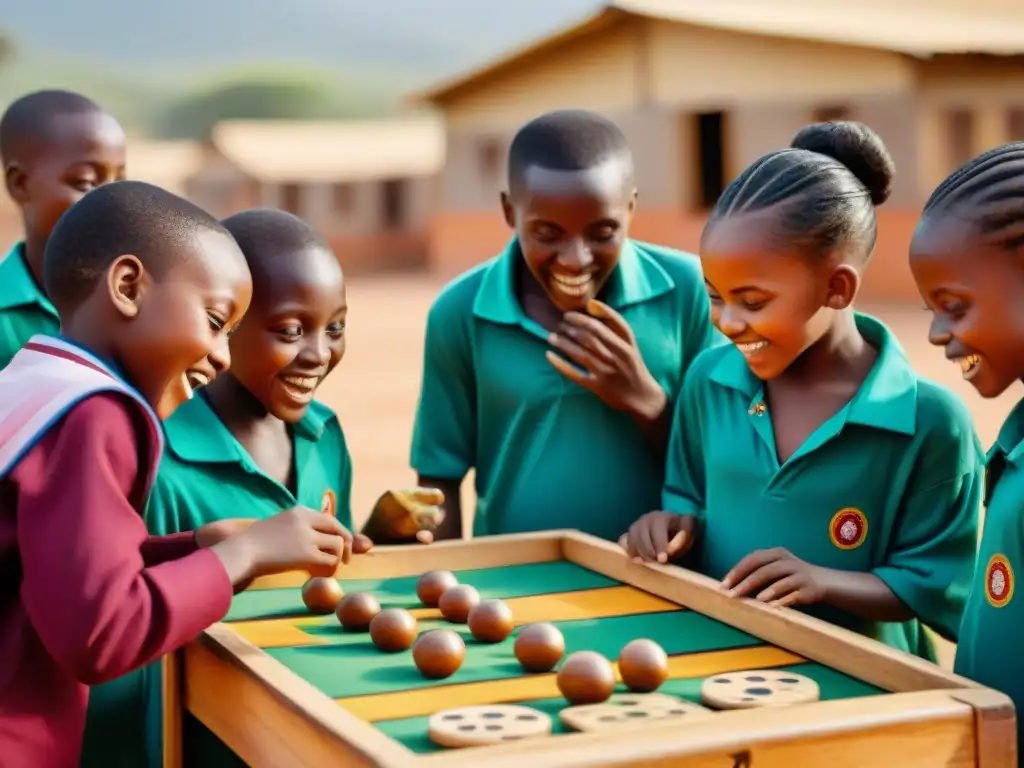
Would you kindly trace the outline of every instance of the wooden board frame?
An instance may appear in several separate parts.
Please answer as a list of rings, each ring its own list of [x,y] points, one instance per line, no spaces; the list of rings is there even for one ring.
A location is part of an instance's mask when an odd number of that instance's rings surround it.
[[[566,560],[716,619],[803,657],[890,691],[886,695],[820,702],[781,709],[720,712],[710,721],[640,725],[632,732],[576,733],[529,741],[423,755],[415,753],[352,713],[223,624],[217,624],[165,663],[165,768],[181,768],[180,713],[186,707],[254,768],[317,768],[336,765],[411,768],[432,766],[510,768],[528,761],[532,768],[595,766],[683,766],[697,768],[768,768],[871,766],[986,768],[1017,768],[1016,717],[1009,697],[862,636],[792,610],[775,608],[752,600],[729,598],[712,579],[678,567],[633,563],[617,545],[573,531],[552,531],[400,547],[380,547],[339,569],[339,578],[366,579],[412,576],[439,567],[458,570]],[[308,575],[295,572],[257,579],[250,590],[302,585]]]

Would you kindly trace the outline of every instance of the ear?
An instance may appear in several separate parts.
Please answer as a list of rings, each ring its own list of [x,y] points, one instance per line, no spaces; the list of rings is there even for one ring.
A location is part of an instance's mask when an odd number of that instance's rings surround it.
[[[637,207],[638,199],[638,191],[635,187],[630,195],[629,208],[629,212],[631,215],[635,213]]]
[[[515,230],[516,228],[516,218],[514,206],[510,199],[508,192],[502,192],[500,196],[501,205],[504,219],[509,228]]]
[[[126,254],[118,257],[108,268],[106,272],[106,279],[108,294],[113,305],[122,316],[129,319],[133,318],[138,315],[140,305],[148,280],[148,276],[141,261],[134,255]]]
[[[857,270],[848,264],[840,264],[833,269],[828,282],[828,291],[825,302],[826,307],[836,310],[842,310],[851,306],[859,290],[860,276]]]
[[[23,205],[28,202],[27,179],[27,174],[16,161],[11,161],[5,165],[5,183],[7,191],[13,200],[19,205]]]

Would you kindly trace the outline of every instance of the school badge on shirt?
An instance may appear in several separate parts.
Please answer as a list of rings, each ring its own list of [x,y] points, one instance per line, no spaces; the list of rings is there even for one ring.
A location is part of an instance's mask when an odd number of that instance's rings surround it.
[[[985,573],[985,592],[988,603],[997,608],[1001,608],[1007,605],[1012,598],[1014,590],[1014,579],[1013,570],[1007,558],[1000,554],[995,554],[989,560]]]
[[[841,550],[851,550],[860,546],[866,538],[868,523],[866,516],[858,509],[851,507],[840,509],[832,518],[829,527],[829,533],[832,543]]]
[[[324,492],[321,503],[321,512],[335,517],[337,507],[336,502],[336,496],[332,490],[329,489]]]

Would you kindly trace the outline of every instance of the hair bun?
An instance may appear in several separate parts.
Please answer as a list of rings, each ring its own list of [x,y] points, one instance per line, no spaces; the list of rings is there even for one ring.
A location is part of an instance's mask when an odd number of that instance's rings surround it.
[[[800,130],[791,141],[791,148],[808,150],[831,157],[844,165],[862,182],[869,192],[873,204],[879,206],[890,197],[892,181],[895,175],[895,164],[880,136],[870,128],[862,123],[850,121],[840,121],[811,124]]]

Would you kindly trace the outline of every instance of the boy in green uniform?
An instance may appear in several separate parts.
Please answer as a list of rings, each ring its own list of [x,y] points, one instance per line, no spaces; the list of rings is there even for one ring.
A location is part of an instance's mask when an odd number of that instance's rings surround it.
[[[86,97],[71,92],[46,90],[26,95],[11,104],[0,119],[0,158],[3,164],[7,191],[21,210],[26,239],[15,244],[0,263],[0,367],[5,366],[19,349],[36,333],[56,334],[60,328],[57,313],[42,287],[43,254],[50,232],[62,213],[92,188],[125,177],[125,136],[117,121]]]
[[[934,317],[928,340],[944,349],[946,357],[961,368],[963,376],[984,398],[995,398],[1024,377],[1024,271],[1021,259],[1024,224],[1024,142],[1005,145],[977,157],[944,181],[928,200],[911,244],[910,263],[917,285]],[[1024,734],[1024,667],[1019,644],[1024,618],[1024,599],[1016,593],[1016,577],[1024,568],[1024,411],[1024,399],[1009,414],[987,458],[986,513],[976,572],[961,626],[954,671],[1010,695],[1018,712],[1018,737]],[[1024,752],[1017,758],[1024,765]]]
[[[632,156],[622,132],[609,120],[589,112],[565,111],[542,115],[520,129],[509,148],[509,190],[501,196],[505,220],[516,234],[501,255],[464,274],[445,287],[428,314],[422,384],[410,458],[421,485],[442,490],[447,514],[435,534],[439,539],[462,536],[459,486],[470,468],[475,469],[477,498],[475,536],[568,527],[611,539],[656,499],[661,485],[671,406],[690,360],[715,341],[697,258],[628,238],[636,201]],[[376,541],[401,539],[372,518],[364,531]]]
[[[809,125],[794,138],[792,148],[763,156],[734,181],[717,203],[702,238],[701,255],[715,325],[734,343],[702,354],[688,372],[675,416],[662,509],[636,521],[623,542],[631,555],[660,563],[685,552],[694,568],[718,580],[733,595],[785,606],[798,606],[817,616],[930,659],[935,654],[922,622],[951,640],[956,638],[973,566],[982,480],[981,451],[967,410],[951,392],[917,376],[895,338],[878,320],[853,312],[852,305],[876,237],[875,206],[887,199],[893,172],[892,161],[877,135],[857,122]]]
[[[232,368],[182,406],[166,424],[166,450],[145,514],[150,532],[163,534],[193,530],[225,518],[261,519],[298,504],[335,515],[347,527],[351,525],[352,463],[341,426],[333,410],[313,399],[319,386],[341,361],[346,345],[347,299],[341,267],[326,242],[305,222],[284,211],[261,209],[239,213],[223,221],[248,260],[254,283],[251,307],[231,339]],[[145,765],[159,766],[162,740],[160,668],[156,665],[93,691],[87,740],[95,766],[113,768]],[[239,759],[194,718],[185,718],[186,764],[192,768],[241,764]],[[356,536],[354,551],[366,551],[372,544],[364,537]],[[398,495],[429,508],[427,499],[411,493]]]

